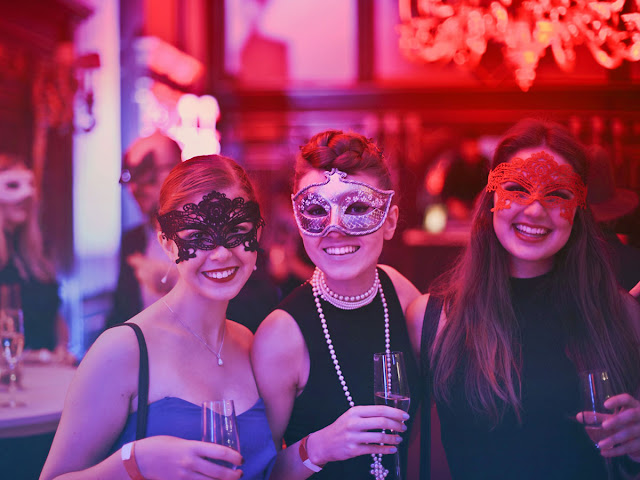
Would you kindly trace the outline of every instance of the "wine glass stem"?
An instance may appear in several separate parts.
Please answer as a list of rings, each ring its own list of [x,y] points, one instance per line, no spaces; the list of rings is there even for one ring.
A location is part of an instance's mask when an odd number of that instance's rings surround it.
[[[615,480],[614,469],[613,461],[610,457],[605,457],[605,465],[607,477],[607,480]]]
[[[10,371],[9,378],[8,392],[9,394],[9,399],[8,403],[9,407],[15,407],[17,404],[16,400],[17,382],[17,377],[15,365],[13,362],[9,364]]]
[[[400,458],[398,450],[394,455],[395,459],[395,464],[396,476],[397,480],[402,480],[401,471]]]

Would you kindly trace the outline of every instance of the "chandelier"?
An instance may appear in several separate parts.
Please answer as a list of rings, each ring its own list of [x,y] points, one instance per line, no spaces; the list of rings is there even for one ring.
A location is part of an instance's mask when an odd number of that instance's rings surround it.
[[[516,83],[523,91],[527,91],[533,83],[539,61],[550,47],[556,62],[563,71],[571,71],[576,59],[575,46],[585,45],[600,65],[609,69],[617,68],[625,60],[640,61],[640,0],[599,1],[595,0],[399,0],[400,26],[400,48],[409,58],[430,62],[450,62],[471,68],[479,65],[490,41],[502,45],[504,58],[513,69]]]

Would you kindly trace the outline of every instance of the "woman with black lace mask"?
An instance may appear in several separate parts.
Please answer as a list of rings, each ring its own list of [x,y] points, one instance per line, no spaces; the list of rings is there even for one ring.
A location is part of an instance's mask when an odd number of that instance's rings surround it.
[[[158,240],[178,271],[179,280],[169,293],[124,324],[105,331],[87,353],[69,390],[61,421],[41,478],[175,479],[180,478],[247,479],[260,480],[268,478],[276,454],[262,401],[258,393],[249,358],[252,334],[245,326],[225,318],[229,301],[237,295],[255,268],[260,232],[264,224],[253,188],[244,170],[232,160],[218,155],[194,157],[174,167],[164,183],[160,195]],[[201,405],[205,400],[234,399],[240,439],[240,452],[215,444],[202,442]],[[140,340],[126,325],[139,327],[147,351]],[[139,370],[146,371],[148,386],[139,381]],[[228,461],[229,468],[209,460]],[[146,418],[146,426],[140,427],[139,417]],[[148,367],[143,369],[144,358],[148,358]]]

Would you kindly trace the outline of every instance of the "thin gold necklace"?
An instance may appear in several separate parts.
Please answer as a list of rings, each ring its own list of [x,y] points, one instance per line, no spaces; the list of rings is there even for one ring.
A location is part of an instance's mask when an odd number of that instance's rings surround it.
[[[222,340],[219,348],[217,352],[199,335],[192,330],[189,326],[184,323],[180,318],[171,308],[166,302],[163,297],[162,301],[167,308],[171,313],[174,318],[190,333],[194,336],[212,353],[217,357],[217,362],[219,366],[223,366],[224,363],[221,356],[221,351],[223,347],[225,337],[226,329],[226,320],[223,326]]]

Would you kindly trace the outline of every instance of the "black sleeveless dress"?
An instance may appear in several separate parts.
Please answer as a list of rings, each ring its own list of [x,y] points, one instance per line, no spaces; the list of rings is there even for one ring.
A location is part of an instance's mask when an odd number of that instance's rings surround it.
[[[536,278],[511,280],[513,306],[520,328],[522,351],[522,424],[518,423],[513,411],[508,410],[500,424],[495,427],[489,419],[471,409],[465,395],[463,375],[464,363],[458,367],[450,404],[436,402],[441,424],[441,435],[453,480],[514,480],[587,480],[606,479],[604,461],[585,433],[583,426],[574,419],[581,406],[578,372],[566,354],[567,336],[562,320],[568,315],[576,315],[575,305],[561,307],[555,302],[549,274]]]
[[[287,445],[291,445],[311,433],[329,425],[350,408],[332,362],[314,301],[311,284],[307,282],[291,293],[278,307],[287,312],[296,320],[305,340],[310,355],[310,369],[308,381],[303,392],[296,398],[289,423],[284,438]],[[339,363],[354,401],[355,405],[373,405],[373,353],[384,352],[385,347],[383,307],[379,295],[370,304],[357,309],[348,311],[339,309],[321,299],[321,304]],[[403,351],[412,395],[410,410],[411,419],[406,422],[409,430],[402,435],[404,440],[400,445],[402,464],[406,470],[406,459],[411,422],[419,402],[418,369],[411,347],[403,312],[391,280],[383,270],[378,269],[380,280],[387,303],[390,319],[391,351]],[[329,479],[370,480],[374,478],[370,473],[372,458],[369,454],[348,460],[328,463],[322,471],[313,475],[312,479]],[[390,470],[393,464],[393,455],[383,456],[383,465]]]
[[[21,278],[15,265],[10,261],[5,267],[0,270],[0,284],[19,284],[20,288],[24,323],[26,349],[45,349],[54,350],[57,342],[56,333],[56,318],[61,302],[58,292],[58,284],[54,281],[45,284],[34,278],[26,279]]]

